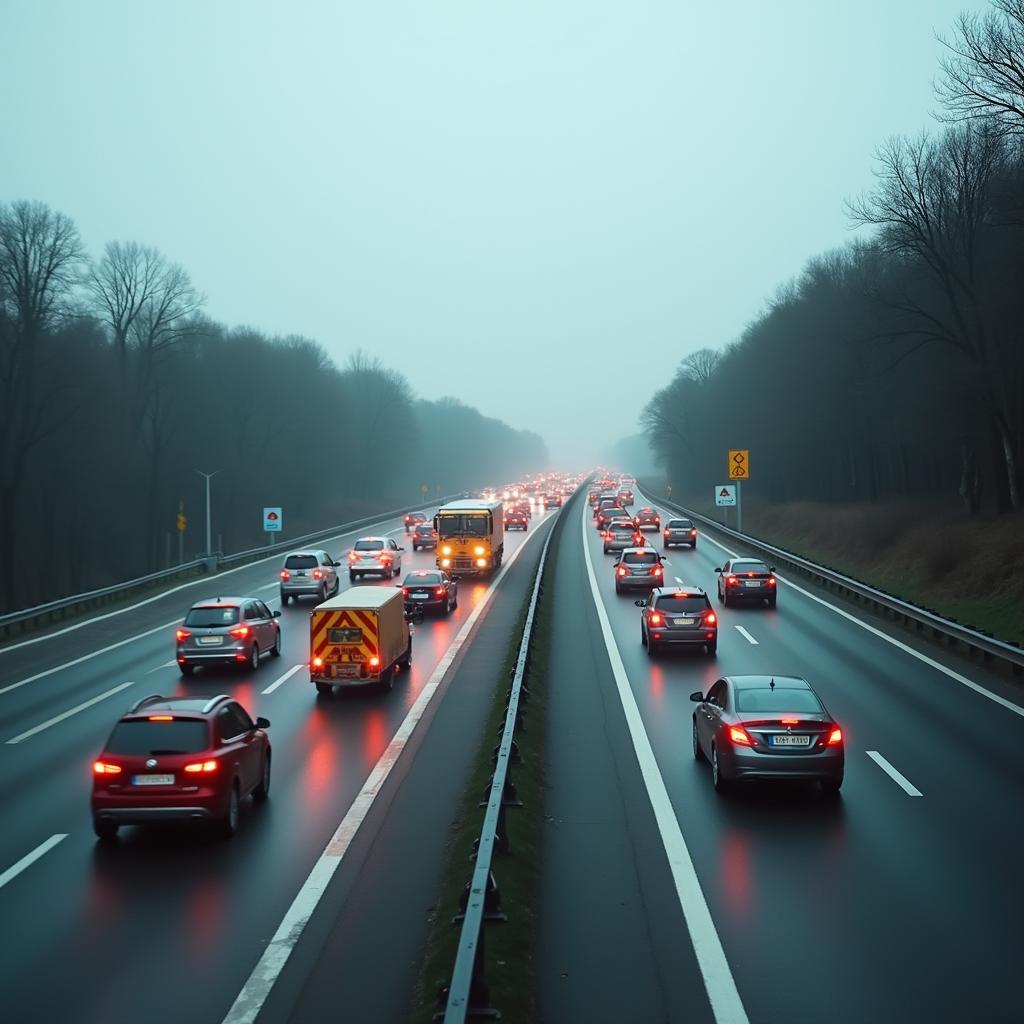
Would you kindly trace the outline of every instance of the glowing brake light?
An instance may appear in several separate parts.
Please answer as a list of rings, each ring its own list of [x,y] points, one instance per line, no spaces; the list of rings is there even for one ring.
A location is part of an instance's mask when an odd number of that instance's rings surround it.
[[[350,551],[348,555],[348,559],[353,562],[357,560],[359,556],[356,551]]]
[[[841,729],[837,727],[831,731],[828,741],[828,746],[838,745],[843,742],[843,738]]]
[[[624,567],[620,567],[617,572],[620,577],[624,577],[627,575],[627,571]]]
[[[237,638],[242,639],[246,638],[249,634],[250,631],[248,626],[243,625],[231,630],[230,635]]]
[[[781,718],[781,723],[785,725],[795,725],[799,723],[799,720],[795,718]]]
[[[184,629],[178,629],[176,632],[176,641],[181,642],[191,636],[191,631]]]
[[[312,659],[312,667],[319,668],[323,666],[323,661],[322,657],[317,656]]]
[[[775,586],[777,582],[775,578],[774,577],[770,577],[767,582],[769,586]]]
[[[380,658],[377,656],[372,656],[369,660],[369,665],[374,668],[379,667],[380,663]]]
[[[280,579],[283,581],[288,581],[290,578],[290,573],[288,569],[284,569],[280,571]]]
[[[726,583],[729,585],[736,585],[738,581],[736,576],[733,574],[728,574],[726,577]]]
[[[313,579],[323,579],[325,575],[322,569],[317,568],[312,571],[311,575]]]
[[[713,612],[707,612],[705,616],[705,625],[715,625],[717,622],[717,615]]]
[[[435,596],[439,598],[445,596],[446,592],[445,587],[437,587],[435,590]]]
[[[151,716],[148,716],[148,721],[158,722],[165,721],[173,721],[173,716],[169,715],[155,715]]]
[[[403,598],[408,598],[410,593],[410,591],[408,587],[403,587]]]
[[[664,617],[661,613],[655,612],[650,612],[648,621],[651,626],[658,626],[662,625],[664,621]]]
[[[737,726],[732,726],[729,730],[729,736],[732,742],[738,745],[750,746],[754,745],[754,741],[744,728]]]
[[[218,762],[214,760],[209,760],[202,762],[198,762],[189,764],[184,767],[184,772],[192,774],[202,773],[207,774],[217,771],[218,766]]]
[[[93,766],[94,774],[101,775],[115,775],[122,773],[122,766],[106,762],[96,761]]]
[[[691,529],[690,531],[690,535],[692,536],[696,536],[697,531],[695,529]]]
[[[661,564],[657,564],[651,568],[651,575],[661,575],[663,571]]]

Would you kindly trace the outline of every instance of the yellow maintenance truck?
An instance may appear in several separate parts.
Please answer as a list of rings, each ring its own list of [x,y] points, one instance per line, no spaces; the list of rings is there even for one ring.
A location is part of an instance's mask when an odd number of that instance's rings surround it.
[[[388,691],[393,685],[394,676],[400,669],[408,669],[412,656],[411,633],[404,611],[402,590],[369,586],[356,586],[320,604],[312,610],[310,622],[310,681],[316,685],[318,695],[330,694],[339,686],[349,687],[375,685]]]
[[[504,507],[502,501],[473,500],[453,501],[440,508],[434,519],[434,526],[437,533],[436,566],[459,576],[476,575],[488,575],[501,567],[504,542]]]

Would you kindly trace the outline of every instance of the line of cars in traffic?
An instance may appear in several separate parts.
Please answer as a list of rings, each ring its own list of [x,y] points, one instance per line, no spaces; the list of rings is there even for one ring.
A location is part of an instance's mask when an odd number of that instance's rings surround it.
[[[710,764],[714,789],[722,793],[744,779],[816,780],[827,795],[837,794],[843,784],[845,760],[844,734],[808,681],[796,676],[780,675],[729,675],[716,680],[705,695],[701,690],[689,695],[696,706],[692,718],[693,757]],[[602,534],[604,552],[617,554],[613,567],[616,595],[638,590],[646,596],[633,602],[640,610],[640,641],[651,659],[672,648],[702,648],[710,657],[717,653],[720,623],[706,590],[687,583],[665,586],[665,560],[647,541],[643,530],[661,530],[664,552],[683,546],[695,551],[699,534],[693,521],[684,517],[669,517],[662,528],[660,513],[646,505],[630,516],[623,498],[623,484],[614,489],[607,478],[588,493],[596,526]],[[774,568],[757,558],[736,557],[716,567],[717,597],[723,607],[754,601],[773,609],[777,606],[777,579]]]
[[[342,592],[341,577],[347,567],[350,584],[371,576],[387,582],[402,574],[404,546],[387,536],[359,537],[344,559],[335,559],[325,549],[311,548],[287,552],[277,578],[282,606],[311,597],[309,672],[319,698],[343,687],[392,688],[396,674],[410,668],[412,656],[412,623],[421,622],[427,612],[448,616],[458,608],[458,572],[441,564],[449,559],[437,548],[445,540],[487,545],[487,558],[475,557],[475,569],[487,575],[500,565],[504,516],[530,524],[531,496],[513,496],[508,506],[473,498],[441,508],[432,522],[420,512],[406,515],[403,526],[414,551],[434,550],[436,567],[411,570],[397,587],[353,586]],[[135,702],[117,723],[93,765],[91,804],[94,831],[100,840],[114,840],[122,826],[169,822],[212,822],[224,837],[237,831],[241,802],[248,796],[261,803],[269,794],[273,754],[265,718],[252,718],[239,702],[225,693],[210,698],[170,697],[153,693]],[[183,678],[202,668],[231,665],[255,672],[263,659],[281,657],[281,615],[256,596],[222,596],[195,601],[175,631],[175,659]],[[580,483],[578,478],[546,476],[540,504],[554,508]]]

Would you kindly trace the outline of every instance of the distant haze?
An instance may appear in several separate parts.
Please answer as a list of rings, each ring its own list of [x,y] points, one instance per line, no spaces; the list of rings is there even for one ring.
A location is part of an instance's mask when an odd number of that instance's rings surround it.
[[[637,412],[688,351],[727,343],[808,257],[849,237],[841,201],[870,184],[872,149],[892,133],[915,132],[929,124],[938,42],[960,9],[987,10],[978,0],[782,0],[774,3],[588,2],[271,3],[6,0],[0,37],[0,90],[5,97],[0,199],[37,198],[74,217],[94,255],[108,239],[133,239],[155,246],[189,271],[216,319],[318,339],[338,361],[362,347],[403,372],[423,397],[451,395],[546,439],[556,463],[579,467],[608,454],[614,441],[636,432]]]

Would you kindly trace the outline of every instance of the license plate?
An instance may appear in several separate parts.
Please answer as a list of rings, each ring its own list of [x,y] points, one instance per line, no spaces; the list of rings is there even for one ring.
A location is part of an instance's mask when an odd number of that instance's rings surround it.
[[[758,587],[761,585],[759,581],[744,581],[743,585],[746,587]]]
[[[132,784],[136,786],[166,786],[174,784],[175,778],[173,774],[149,774],[147,775],[135,775],[132,779]]]
[[[425,593],[417,593],[410,595],[413,600],[427,600],[429,597],[429,595]]]
[[[358,678],[360,673],[360,669],[358,665],[334,665],[331,669],[331,676],[334,678]]]
[[[305,577],[306,573],[303,571],[296,571],[295,575],[297,576],[295,577]]]
[[[211,646],[216,645],[221,645],[223,641],[223,637],[216,635],[210,636],[200,636],[197,642],[201,645],[207,645]]]
[[[680,626],[690,626],[694,625],[696,620],[693,618],[677,618],[673,620],[675,625]]]
[[[806,747],[810,745],[811,740],[811,736],[789,735],[775,735],[770,737],[771,746],[782,747]]]

